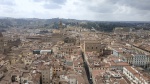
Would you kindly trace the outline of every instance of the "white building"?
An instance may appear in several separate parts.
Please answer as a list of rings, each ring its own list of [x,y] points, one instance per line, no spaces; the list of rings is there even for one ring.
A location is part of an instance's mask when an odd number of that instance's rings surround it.
[[[150,62],[150,56],[149,55],[145,55],[135,54],[131,54],[131,56],[129,57],[127,57],[127,61],[128,63],[133,65],[136,66],[147,66]]]
[[[145,77],[139,72],[134,68],[130,66],[125,66],[123,69],[123,73],[132,83],[130,84],[149,84],[150,83],[150,79],[149,79]]]

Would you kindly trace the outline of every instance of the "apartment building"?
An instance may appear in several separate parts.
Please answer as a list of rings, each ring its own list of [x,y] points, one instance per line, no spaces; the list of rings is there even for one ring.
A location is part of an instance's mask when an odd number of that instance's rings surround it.
[[[126,59],[128,63],[133,65],[136,66],[147,66],[150,62],[150,56],[149,55],[139,54],[132,54],[128,57],[126,57]]]
[[[123,58],[123,62],[124,61],[132,65],[137,66],[142,66],[147,67],[150,63],[150,56],[139,51],[133,48],[129,48],[123,47],[125,48],[121,47],[115,47],[117,48],[113,48],[112,51],[114,53],[112,53],[114,56]]]
[[[134,68],[130,66],[125,66],[123,69],[123,73],[132,83],[130,84],[135,84],[133,83],[138,84],[149,84],[150,83],[150,79],[146,77],[141,73],[139,72]]]
[[[47,66],[43,66],[41,71],[42,77],[42,84],[50,84],[52,79],[53,73],[52,67]]]

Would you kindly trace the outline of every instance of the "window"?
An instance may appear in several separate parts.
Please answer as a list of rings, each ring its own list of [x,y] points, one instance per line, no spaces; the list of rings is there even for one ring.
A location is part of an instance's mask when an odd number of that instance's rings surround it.
[[[97,50],[97,47],[96,48]]]

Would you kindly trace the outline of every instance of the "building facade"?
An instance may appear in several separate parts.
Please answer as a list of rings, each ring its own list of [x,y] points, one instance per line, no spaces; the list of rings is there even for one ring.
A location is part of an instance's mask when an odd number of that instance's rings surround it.
[[[142,54],[144,55],[140,54],[132,54],[132,55],[126,58],[127,62],[132,65],[137,66],[148,66],[148,65],[150,62],[150,56],[148,55],[146,55]]]
[[[106,47],[106,45],[104,44],[99,43],[101,42],[95,41],[84,41],[84,52],[91,52],[96,51],[98,53],[103,53],[103,51]]]
[[[123,74],[134,84],[134,83],[137,84],[149,84],[149,79],[146,78],[134,68],[130,66],[125,66],[123,69]]]
[[[4,52],[4,39],[2,33],[0,33],[0,53],[3,54]]]
[[[52,67],[47,67],[41,70],[42,78],[42,84],[50,84],[52,80],[53,72]]]

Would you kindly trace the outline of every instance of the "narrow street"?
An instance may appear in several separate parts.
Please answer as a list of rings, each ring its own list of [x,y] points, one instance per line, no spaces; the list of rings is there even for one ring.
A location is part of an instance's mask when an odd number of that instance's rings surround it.
[[[90,84],[93,84],[93,82],[91,78],[89,69],[86,61],[84,57],[84,52],[82,52],[82,57],[84,62],[84,66],[88,80]]]

